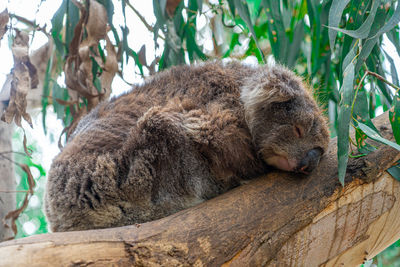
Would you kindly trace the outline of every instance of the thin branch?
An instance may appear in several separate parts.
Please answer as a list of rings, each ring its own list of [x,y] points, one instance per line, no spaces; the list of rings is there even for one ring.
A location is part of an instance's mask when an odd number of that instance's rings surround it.
[[[368,71],[367,71],[369,75],[371,75],[382,81],[391,86],[395,89],[396,89],[395,95],[396,94],[399,92],[400,88],[399,86],[397,86],[390,82],[385,79],[385,78],[378,74],[374,72]]]
[[[9,14],[10,17],[15,19],[31,27],[35,30],[41,31],[42,32],[48,37],[50,37],[50,34],[46,31],[45,26],[43,27],[41,27],[33,21],[31,21],[25,18],[15,14]]]
[[[129,6],[142,22],[149,31],[152,32],[154,31],[154,28],[150,25],[149,25],[144,17],[139,13],[137,9],[135,9],[129,1],[130,0],[125,0],[125,3]]]
[[[154,29],[146,20],[139,12],[137,9],[135,9],[129,1],[130,0],[124,0],[126,4],[130,7],[142,22],[147,29],[151,32],[154,32]],[[165,41],[165,37],[161,35],[158,35],[159,38]]]

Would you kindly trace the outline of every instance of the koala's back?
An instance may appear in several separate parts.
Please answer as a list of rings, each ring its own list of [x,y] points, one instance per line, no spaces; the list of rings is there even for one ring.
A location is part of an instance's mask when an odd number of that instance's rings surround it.
[[[45,199],[46,213],[53,231],[78,230],[119,226],[157,219],[215,196],[238,184],[233,175],[225,171],[229,166],[223,166],[228,159],[219,159],[218,151],[209,152],[207,131],[215,131],[215,127],[225,127],[229,136],[239,143],[233,145],[232,157],[242,157],[234,149],[244,149],[250,163],[243,159],[233,159],[243,161],[237,168],[249,165],[256,173],[262,167],[254,163],[253,152],[250,147],[251,139],[244,121],[243,109],[240,103],[240,87],[244,78],[249,75],[252,69],[236,62],[224,66],[220,63],[208,63],[196,67],[180,66],[156,75],[130,92],[100,105],[88,115],[82,119],[62,152],[54,159],[49,175]],[[218,112],[218,118],[206,125],[199,125],[195,119],[201,120],[208,116]],[[216,146],[224,137],[214,140]],[[215,179],[216,174],[227,179]]]

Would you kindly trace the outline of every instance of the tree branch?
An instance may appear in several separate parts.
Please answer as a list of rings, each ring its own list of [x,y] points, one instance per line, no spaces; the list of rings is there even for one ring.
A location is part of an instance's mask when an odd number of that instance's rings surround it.
[[[159,220],[138,225],[98,230],[47,234],[1,243],[0,248],[1,265],[28,266],[33,262],[38,265],[78,265],[99,264],[142,265],[227,266],[276,266],[318,266],[322,264],[326,266],[353,266],[371,258],[400,237],[400,184],[385,172],[400,159],[400,152],[384,145],[362,158],[349,159],[345,187],[341,187],[337,177],[336,139],[332,139],[329,151],[315,171],[309,177],[276,171],[199,205]],[[387,113],[373,121],[385,138],[392,138]]]

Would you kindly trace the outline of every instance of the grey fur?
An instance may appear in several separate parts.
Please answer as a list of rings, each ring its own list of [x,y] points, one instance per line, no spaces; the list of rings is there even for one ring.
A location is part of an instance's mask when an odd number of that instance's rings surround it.
[[[45,199],[46,214],[53,231],[79,230],[127,225],[158,219],[216,196],[240,184],[243,179],[249,179],[268,171],[265,161],[276,167],[293,171],[308,172],[317,165],[321,154],[328,148],[329,136],[325,119],[301,79],[283,67],[252,67],[233,62],[225,65],[219,62],[211,62],[200,65],[175,67],[154,76],[143,84],[134,88],[131,92],[101,104],[93,111],[82,119],[66,146],[54,160],[49,174]]]

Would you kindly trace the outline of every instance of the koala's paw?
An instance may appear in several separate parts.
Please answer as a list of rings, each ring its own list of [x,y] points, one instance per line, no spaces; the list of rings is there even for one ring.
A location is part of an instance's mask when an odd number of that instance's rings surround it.
[[[154,139],[159,140],[167,138],[172,139],[179,139],[183,135],[185,131],[182,125],[182,114],[166,110],[158,106],[151,108],[138,120],[137,125],[139,130],[144,134],[151,137],[154,137]]]

